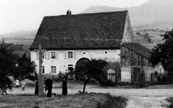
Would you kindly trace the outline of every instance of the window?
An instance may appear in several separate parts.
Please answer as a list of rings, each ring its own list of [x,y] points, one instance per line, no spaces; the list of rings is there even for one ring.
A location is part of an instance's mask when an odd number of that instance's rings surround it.
[[[107,76],[108,80],[110,80],[114,82],[116,81],[116,74],[115,70],[109,69],[107,72]]]
[[[68,58],[73,58],[73,53],[74,52],[70,51],[68,53]]]
[[[51,73],[56,73],[56,66],[51,66]]]
[[[56,53],[55,52],[51,52],[51,58],[54,59],[56,58]]]
[[[138,60],[138,65],[141,65],[141,61],[142,63],[141,58],[140,56],[136,56],[138,57],[137,62]]]
[[[68,72],[73,72],[73,66],[74,65],[70,64],[68,66]]]

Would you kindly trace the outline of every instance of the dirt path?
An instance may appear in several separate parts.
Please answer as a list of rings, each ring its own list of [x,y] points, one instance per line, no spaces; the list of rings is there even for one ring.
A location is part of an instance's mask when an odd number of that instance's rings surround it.
[[[132,97],[128,97],[129,101],[128,99],[127,107],[125,108],[168,108],[166,106],[169,104],[166,100],[167,97],[145,97],[136,96]]]
[[[173,89],[116,89],[110,88],[108,89],[93,89],[93,90],[98,92],[107,93],[105,92],[112,94],[110,95],[119,96],[123,96],[127,98],[128,99],[127,106],[126,108],[168,108],[166,107],[170,104],[166,101],[167,98],[172,97],[173,97]]]

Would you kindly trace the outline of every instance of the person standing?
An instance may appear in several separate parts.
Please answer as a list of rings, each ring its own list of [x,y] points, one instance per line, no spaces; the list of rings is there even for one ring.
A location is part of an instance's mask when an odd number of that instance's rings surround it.
[[[68,94],[67,85],[67,77],[68,79],[67,75],[65,75],[62,82],[62,95],[67,95]]]
[[[36,80],[35,85],[35,95],[38,96],[38,80]]]
[[[25,88],[26,82],[24,81],[22,81],[21,84],[22,89],[24,92]]]
[[[52,95],[52,85],[53,81],[50,79],[46,79],[45,84],[45,89],[47,92],[47,97],[51,97]]]

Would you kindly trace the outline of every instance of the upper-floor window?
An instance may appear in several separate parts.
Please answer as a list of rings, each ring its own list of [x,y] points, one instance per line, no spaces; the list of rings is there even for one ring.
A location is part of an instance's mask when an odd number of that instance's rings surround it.
[[[54,59],[56,58],[56,53],[55,52],[51,52],[51,58]]]
[[[56,66],[51,66],[51,73],[56,73]]]
[[[70,51],[68,53],[68,58],[73,58],[73,53],[74,52]]]

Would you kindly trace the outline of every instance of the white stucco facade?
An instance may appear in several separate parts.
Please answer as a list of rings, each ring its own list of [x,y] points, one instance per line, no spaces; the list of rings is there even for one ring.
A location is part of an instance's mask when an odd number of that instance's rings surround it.
[[[57,74],[61,72],[61,73],[66,72],[68,72],[68,67],[71,66],[74,68],[77,61],[82,58],[95,59],[101,59],[109,62],[120,62],[120,50],[118,49],[114,49],[116,50],[48,50],[43,51],[44,53],[43,61],[44,71],[45,74]],[[39,70],[38,68],[39,60],[39,56],[38,51],[34,50],[35,51],[31,51],[31,60],[35,63],[36,67],[36,72],[40,71]],[[52,72],[51,66],[52,68],[52,66],[56,67],[56,72]],[[68,53],[71,52],[72,52],[72,56],[70,59]],[[52,54],[51,56],[52,51],[55,55],[55,58],[52,58]]]

